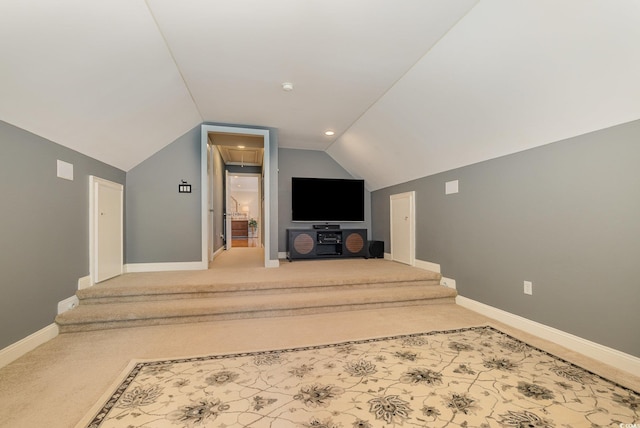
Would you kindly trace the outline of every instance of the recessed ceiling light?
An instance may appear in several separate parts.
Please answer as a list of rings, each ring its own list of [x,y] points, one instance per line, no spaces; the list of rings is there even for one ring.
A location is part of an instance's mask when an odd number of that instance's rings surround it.
[[[331,130],[328,130],[323,133],[327,136],[331,136],[335,135],[335,132]]]
[[[288,82],[284,82],[283,84],[282,82],[282,89],[285,91],[292,91],[293,89],[293,83]]]
[[[242,149],[246,148],[245,147],[244,145],[238,145],[237,148]]]

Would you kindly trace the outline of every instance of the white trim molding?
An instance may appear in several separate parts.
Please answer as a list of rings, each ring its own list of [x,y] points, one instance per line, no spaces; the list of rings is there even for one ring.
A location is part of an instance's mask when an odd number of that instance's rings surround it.
[[[562,346],[596,360],[632,374],[640,373],[640,358],[622,352],[545,325],[493,307],[459,295],[456,298],[456,303],[461,306],[513,327]]]
[[[78,296],[74,295],[70,297],[59,302],[58,301],[57,312],[58,315],[73,309],[79,305],[79,301]]]
[[[455,279],[449,278],[442,276],[440,281],[440,285],[444,286],[448,288],[457,289],[456,283]]]
[[[426,261],[424,261],[416,259],[415,262],[415,266],[424,270],[427,270],[432,272],[441,273],[441,268],[439,264],[434,263]]]
[[[94,285],[93,283],[90,275],[87,275],[87,276],[79,278],[78,281],[78,290],[85,289],[83,288],[88,288]]]
[[[280,262],[279,259],[277,260],[270,259],[265,262],[265,267],[268,268],[277,268],[280,266]]]
[[[38,331],[0,350],[0,368],[4,367],[39,346],[54,338],[60,333],[56,323],[49,325]]]
[[[195,262],[182,262],[160,263],[140,263],[126,264],[123,270],[127,273],[173,271],[196,270],[204,270],[208,269],[208,265],[206,262],[199,261]]]

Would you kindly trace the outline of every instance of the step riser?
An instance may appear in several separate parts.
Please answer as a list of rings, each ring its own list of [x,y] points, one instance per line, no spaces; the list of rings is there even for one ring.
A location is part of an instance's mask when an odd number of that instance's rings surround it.
[[[102,322],[58,325],[60,333],[67,333],[136,327],[213,321],[269,317],[277,317],[337,312],[411,306],[430,305],[455,304],[455,297],[447,297],[443,298],[433,298],[404,301],[375,302],[369,303],[341,305],[337,304],[326,306],[292,308],[271,310],[254,310],[248,309],[236,312],[208,314],[200,314],[191,316],[161,317],[141,319],[115,320]]]
[[[318,263],[302,269],[303,263],[288,266],[280,271],[257,269],[247,271],[235,269],[214,272],[202,271],[185,273],[181,272],[127,274],[76,292],[80,302],[77,308],[57,316],[56,320],[62,333],[134,327],[262,317],[274,317],[407,306],[442,304],[455,304],[456,291],[440,286],[440,273],[426,271],[388,261],[354,261],[347,263],[326,263],[322,269],[317,269]]]
[[[156,289],[154,293],[146,294],[94,297],[80,297],[80,304],[86,305],[117,303],[141,302],[175,300],[213,298],[220,298],[232,296],[254,296],[280,294],[302,293],[310,291],[325,291],[329,292],[343,290],[367,290],[388,288],[413,286],[418,287],[439,286],[439,280],[422,280],[420,281],[409,281],[391,282],[352,284],[328,285],[308,287],[266,288],[262,288],[231,290],[218,290],[204,291],[194,290],[189,292],[179,293],[163,293]],[[213,285],[212,288],[218,288]]]

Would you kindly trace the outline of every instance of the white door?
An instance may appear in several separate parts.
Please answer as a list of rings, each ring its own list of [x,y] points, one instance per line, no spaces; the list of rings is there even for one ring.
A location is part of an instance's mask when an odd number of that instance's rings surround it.
[[[91,193],[90,225],[91,231],[91,277],[94,284],[122,274],[123,266],[123,185],[92,176],[90,177]]]
[[[415,192],[409,192],[390,196],[390,222],[391,258],[396,261],[414,266],[415,264]]]

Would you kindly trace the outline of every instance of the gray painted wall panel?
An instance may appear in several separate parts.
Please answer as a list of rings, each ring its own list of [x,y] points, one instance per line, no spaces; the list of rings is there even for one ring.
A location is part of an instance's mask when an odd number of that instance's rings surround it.
[[[201,190],[200,186],[201,152],[201,126],[199,125],[134,168],[127,173],[126,211],[127,231],[127,263],[163,263],[200,261],[202,257],[201,250]],[[277,260],[277,226],[278,198],[277,191],[278,145],[277,130],[269,129],[271,159],[270,164],[272,173],[271,190],[271,259]],[[178,194],[177,190],[180,180],[187,180],[192,186],[192,194]],[[205,123],[209,125],[232,126],[259,129],[266,129],[261,127],[234,125],[215,123]]]
[[[125,172],[6,123],[0,121],[0,192],[3,202],[0,211],[0,269],[0,349],[5,347],[53,323],[56,315],[58,302],[75,295],[78,279],[89,274],[89,174],[125,185]],[[57,159],[73,164],[74,181],[57,178]]]
[[[269,256],[271,260],[278,260],[279,242],[279,204],[281,197],[279,193],[279,167],[280,163],[279,156],[279,149],[278,132],[274,129],[269,129],[270,143],[270,182],[269,186],[270,196],[270,205],[269,209],[270,223],[270,241]]]
[[[377,191],[372,194],[373,235],[389,244],[389,195],[412,190],[416,191],[417,236],[416,258],[440,264],[444,276],[455,278],[460,295],[640,357],[640,336],[636,333],[640,322],[640,268],[637,262],[640,244],[640,120],[526,151],[439,174]],[[444,196],[445,181],[459,180],[460,193]],[[533,296],[523,295],[523,280],[533,281]]]
[[[126,212],[127,226],[127,263],[148,263],[193,262],[201,260],[201,167],[201,127],[197,126],[172,143],[143,162],[127,172]],[[192,194],[178,194],[178,187],[182,179],[192,185]]]
[[[311,228],[313,223],[299,222],[291,222],[291,177],[335,178],[348,179],[354,178],[349,173],[325,152],[319,151],[292,149],[279,149],[280,168],[278,180],[279,186],[278,191],[280,199],[279,216],[280,229],[278,247],[280,252],[286,252],[286,231],[289,227],[302,229]],[[365,191],[365,223],[340,223],[343,228],[366,228],[369,232],[369,236],[371,240],[371,201],[370,192]]]

